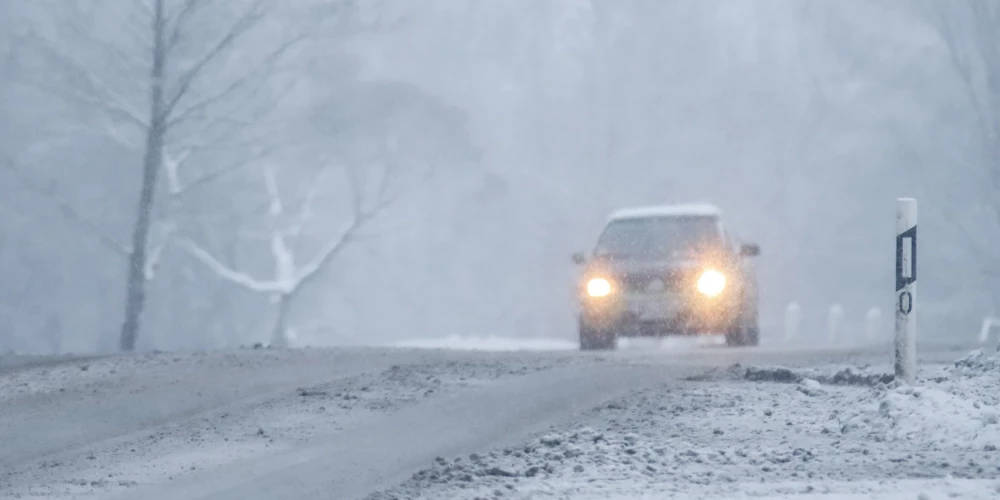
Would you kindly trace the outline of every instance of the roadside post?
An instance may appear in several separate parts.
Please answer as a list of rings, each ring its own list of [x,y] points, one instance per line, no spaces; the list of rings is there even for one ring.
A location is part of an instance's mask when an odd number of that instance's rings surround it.
[[[993,317],[985,317],[983,320],[980,332],[979,339],[979,343],[983,344],[988,342],[990,333],[995,327],[1000,326],[1000,319]]]
[[[895,377],[909,384],[914,384],[916,377],[916,321],[917,239],[917,200],[910,198],[899,198],[897,202],[896,225],[895,293],[896,297],[894,354]]]
[[[802,318],[801,307],[795,301],[787,303],[785,314],[785,341],[790,342],[798,336]]]
[[[835,303],[830,306],[828,314],[828,340],[831,345],[836,345],[839,340],[843,322],[844,314],[844,308],[839,304]]]
[[[876,307],[872,307],[867,312],[865,318],[865,330],[866,340],[869,342],[875,342],[879,337],[882,326],[882,311]]]

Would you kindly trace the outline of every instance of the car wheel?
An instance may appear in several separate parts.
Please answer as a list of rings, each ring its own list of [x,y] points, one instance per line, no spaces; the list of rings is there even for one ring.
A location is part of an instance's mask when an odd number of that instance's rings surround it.
[[[759,335],[760,337],[759,326],[754,325],[747,328],[745,332],[746,338],[746,345],[753,346],[759,346]]]
[[[726,333],[726,340],[727,346],[733,347],[750,346],[755,346],[759,345],[759,330],[756,309],[752,306],[744,303],[741,314],[736,318]],[[748,313],[752,314],[751,317]]]
[[[591,328],[587,327],[581,323],[579,327],[580,351],[601,350],[614,350],[617,346],[617,335],[612,332],[604,332]]]
[[[746,331],[740,323],[736,325],[732,326],[726,331],[725,336],[727,346],[732,347],[739,347],[746,344]]]
[[[746,319],[746,322],[744,327],[745,341],[745,345],[754,346],[759,346],[760,335],[758,315],[755,307],[752,313],[752,317]]]

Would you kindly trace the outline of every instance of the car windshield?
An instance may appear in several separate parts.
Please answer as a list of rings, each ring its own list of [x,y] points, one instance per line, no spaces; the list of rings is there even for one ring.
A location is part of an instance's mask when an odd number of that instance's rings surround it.
[[[716,217],[702,216],[664,216],[614,220],[608,225],[600,236],[595,251],[595,256],[616,256],[620,257],[641,256],[663,256],[690,252],[706,245],[717,243],[720,237]]]

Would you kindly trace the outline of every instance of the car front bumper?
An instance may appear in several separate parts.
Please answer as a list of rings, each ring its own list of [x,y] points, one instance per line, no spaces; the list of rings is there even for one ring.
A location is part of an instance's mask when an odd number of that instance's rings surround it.
[[[685,335],[723,333],[737,321],[739,313],[739,305],[728,296],[708,297],[696,293],[688,294],[636,294],[582,299],[580,315],[581,326],[592,331],[613,333],[624,337],[643,336]]]

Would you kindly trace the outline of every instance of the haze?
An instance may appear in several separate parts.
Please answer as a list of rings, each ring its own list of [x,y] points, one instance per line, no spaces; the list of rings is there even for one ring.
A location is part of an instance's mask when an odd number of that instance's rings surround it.
[[[178,97],[165,123],[161,160],[149,164],[152,12],[140,3],[73,0],[7,0],[0,6],[0,351],[26,353],[117,351],[126,307],[127,281],[145,165],[157,170],[140,279],[147,294],[134,349],[227,348],[271,341],[282,330],[293,345],[377,344],[453,335],[575,340],[572,252],[591,248],[608,212],[626,205],[705,201],[718,204],[743,239],[760,244],[762,341],[779,337],[787,302],[801,303],[807,339],[822,339],[829,305],[843,304],[846,339],[862,335],[863,315],[872,306],[891,314],[893,304],[894,206],[897,196],[916,197],[920,204],[920,335],[923,340],[969,341],[997,304],[997,156],[996,31],[968,11],[969,2],[842,1],[450,0],[340,2],[249,0],[207,3],[166,27],[165,104]]]

